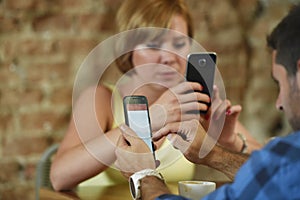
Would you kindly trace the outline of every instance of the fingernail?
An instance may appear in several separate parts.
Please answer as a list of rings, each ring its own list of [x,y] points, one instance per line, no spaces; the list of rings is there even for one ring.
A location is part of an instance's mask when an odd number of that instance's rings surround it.
[[[205,115],[204,118],[205,120],[209,120],[210,116],[209,115]]]
[[[231,111],[229,110],[227,110],[226,113],[227,116],[231,114]]]

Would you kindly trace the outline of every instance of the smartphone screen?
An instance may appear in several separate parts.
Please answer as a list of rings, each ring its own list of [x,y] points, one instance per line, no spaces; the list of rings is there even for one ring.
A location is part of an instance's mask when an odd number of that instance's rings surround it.
[[[186,80],[188,81],[201,83],[200,84],[202,85],[203,89],[201,92],[206,94],[212,99],[213,92],[213,88],[215,72],[217,56],[216,53],[212,52],[208,52],[206,53],[193,53],[188,55],[187,60]],[[207,105],[210,106],[210,103]],[[207,113],[205,112],[200,112],[203,113]]]
[[[125,96],[123,100],[124,107],[125,121],[126,125],[130,127],[133,131],[134,130],[139,137],[144,140],[144,141],[148,146],[149,148],[153,153],[154,156],[154,148],[152,140],[152,133],[150,120],[147,100],[145,96]]]

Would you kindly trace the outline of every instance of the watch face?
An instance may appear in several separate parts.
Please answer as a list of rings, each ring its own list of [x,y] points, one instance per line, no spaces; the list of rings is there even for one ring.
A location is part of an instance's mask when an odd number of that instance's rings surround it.
[[[134,183],[131,177],[130,180],[130,185],[129,183],[130,187],[131,193],[134,199],[136,198],[136,193]]]

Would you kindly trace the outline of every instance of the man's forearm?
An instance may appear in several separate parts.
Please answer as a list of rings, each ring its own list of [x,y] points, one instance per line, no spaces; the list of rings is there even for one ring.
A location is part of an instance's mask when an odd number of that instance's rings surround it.
[[[207,156],[201,164],[204,164],[209,166],[209,167],[213,168],[222,172],[226,175],[232,180],[233,180],[238,170],[249,157],[249,155],[233,152],[230,151],[217,145],[216,145],[212,150]]]
[[[170,190],[169,190],[164,182],[158,178],[154,176],[147,176],[142,179],[141,180],[141,195],[143,200],[152,200],[159,196],[163,194],[171,194]]]

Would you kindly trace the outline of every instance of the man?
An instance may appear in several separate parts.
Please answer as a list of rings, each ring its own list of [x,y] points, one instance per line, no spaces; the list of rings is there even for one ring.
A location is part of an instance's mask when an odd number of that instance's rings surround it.
[[[169,124],[154,135],[153,139],[156,140],[167,135],[172,138],[173,145],[180,150],[183,143],[190,142],[190,146],[184,153],[185,157],[192,162],[199,164],[204,164],[222,171],[230,177],[235,179],[233,183],[225,185],[207,196],[203,199],[295,199],[300,199],[300,177],[299,173],[300,169],[300,107],[298,104],[300,101],[300,5],[298,5],[280,22],[267,39],[268,45],[272,50],[272,75],[279,86],[279,94],[276,102],[276,106],[279,110],[284,112],[294,131],[294,132],[285,137],[274,139],[262,149],[253,153],[247,161],[247,156],[240,154],[230,152],[217,145],[212,150],[205,158],[199,158],[199,150],[202,143],[205,131],[199,123],[195,120],[187,122]],[[149,169],[136,172],[131,177],[132,186],[140,185],[140,188],[132,188],[133,194],[136,198],[149,199],[186,199],[177,195],[172,195],[164,183],[161,176],[153,168],[153,164],[148,163],[144,166]],[[120,139],[119,148],[116,152],[117,158],[116,166],[128,165],[122,157],[124,152],[120,150],[121,148],[133,152],[144,152],[141,147],[140,140],[126,134],[134,134],[126,127],[120,127],[125,134]],[[189,141],[187,139],[192,135],[196,135],[194,139]],[[235,172],[241,165],[241,167],[235,176]],[[183,138],[180,137],[183,133],[187,136]],[[136,170],[142,170],[140,166]],[[124,173],[127,176],[132,174]]]

